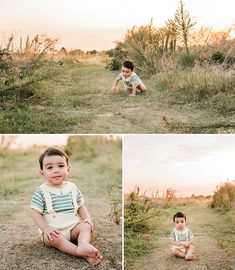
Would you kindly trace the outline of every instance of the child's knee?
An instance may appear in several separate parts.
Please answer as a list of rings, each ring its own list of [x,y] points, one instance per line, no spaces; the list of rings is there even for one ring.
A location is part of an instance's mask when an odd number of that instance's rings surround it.
[[[142,90],[142,91],[146,91],[147,89],[147,88],[143,83]]]
[[[177,255],[178,253],[178,249],[176,247],[172,247],[171,251],[172,255]]]
[[[87,223],[82,223],[81,226],[81,230],[84,230],[92,232],[91,231],[91,225]]]

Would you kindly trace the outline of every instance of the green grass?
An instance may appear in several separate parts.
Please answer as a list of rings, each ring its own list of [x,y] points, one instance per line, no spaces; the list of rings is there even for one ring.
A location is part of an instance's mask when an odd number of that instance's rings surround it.
[[[225,72],[207,71],[199,70],[195,68],[191,70],[177,70],[173,72],[162,72],[149,78],[142,78],[148,89],[148,94],[130,97],[123,90],[121,85],[119,93],[113,94],[109,91],[118,72],[109,71],[104,68],[106,64],[77,64],[71,63],[63,66],[61,73],[43,81],[43,92],[37,97],[18,103],[9,100],[0,105],[0,133],[7,133],[234,133],[235,129],[234,113],[235,109],[234,94],[235,82],[233,76]]]

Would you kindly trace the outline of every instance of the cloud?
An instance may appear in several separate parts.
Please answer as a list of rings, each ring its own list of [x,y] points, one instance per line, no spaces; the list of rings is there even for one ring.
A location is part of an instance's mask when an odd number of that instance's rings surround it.
[[[167,164],[176,163],[195,162],[199,160],[208,156],[215,155],[220,155],[220,152],[230,150],[234,148],[235,152],[235,136],[209,136],[211,135],[205,136],[200,136],[195,137],[190,137],[186,138],[186,141],[182,143],[182,142],[175,145],[174,150],[167,158],[160,161],[160,164],[169,165]]]

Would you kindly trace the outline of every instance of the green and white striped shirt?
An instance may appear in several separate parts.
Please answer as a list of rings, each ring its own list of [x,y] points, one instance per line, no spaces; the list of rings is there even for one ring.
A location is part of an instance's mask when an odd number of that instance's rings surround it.
[[[122,73],[119,74],[116,79],[119,81],[121,80],[126,87],[130,89],[132,89],[134,85],[135,86],[137,87],[141,82],[142,84],[142,82],[138,76],[135,72],[132,72],[130,76],[126,78],[122,75]]]
[[[50,186],[51,191],[49,192],[51,197],[53,210],[57,213],[73,213],[75,209],[74,208],[72,196],[72,191],[68,191],[66,187],[67,183],[65,180],[64,185],[64,187],[60,188],[51,188]],[[38,211],[43,215],[48,214],[48,212],[44,194],[44,192],[40,186],[39,186],[33,194],[30,207]],[[79,208],[84,204],[84,200],[82,195],[79,189],[74,185],[77,189],[77,200],[78,208]]]
[[[191,230],[189,228],[185,227],[186,228],[182,231],[178,231],[175,227],[172,231],[170,235],[169,239],[174,241],[185,242],[189,241],[193,239],[193,234]]]

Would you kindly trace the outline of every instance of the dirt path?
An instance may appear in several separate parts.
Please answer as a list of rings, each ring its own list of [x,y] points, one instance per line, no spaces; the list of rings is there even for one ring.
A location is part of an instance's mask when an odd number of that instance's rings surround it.
[[[235,258],[234,254],[235,250],[235,239],[234,224],[229,230],[224,223],[224,218],[210,209],[203,205],[199,205],[197,206],[188,206],[178,209],[186,213],[189,222],[189,226],[193,231],[195,238],[194,242],[196,249],[197,261],[189,261],[171,256],[170,252],[168,236],[172,226],[171,220],[172,214],[178,210],[171,210],[166,217],[162,217],[160,227],[161,232],[157,231],[153,236],[157,242],[158,248],[152,252],[152,254],[141,259],[128,269],[159,270],[170,270],[174,269],[185,270],[235,270]],[[233,243],[230,247],[223,246],[222,242],[218,241],[219,237],[221,240],[227,233],[231,234],[230,242]]]

